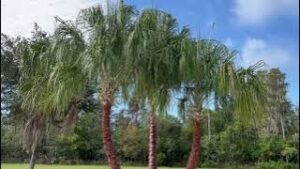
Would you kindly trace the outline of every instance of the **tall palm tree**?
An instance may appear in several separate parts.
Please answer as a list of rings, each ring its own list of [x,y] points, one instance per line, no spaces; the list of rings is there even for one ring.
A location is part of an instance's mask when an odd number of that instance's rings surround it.
[[[100,93],[100,100],[102,107],[101,121],[102,129],[102,140],[104,145],[104,149],[109,165],[111,169],[119,169],[120,167],[112,141],[110,123],[111,107],[113,106],[116,90],[127,85],[126,80],[129,78],[126,76],[130,75],[126,70],[130,70],[125,64],[126,56],[123,51],[133,24],[132,18],[134,14],[133,7],[125,6],[122,2],[115,8],[108,6],[108,13],[105,15],[100,7],[92,7],[81,11],[77,20],[78,24],[83,27],[84,31],[86,32],[86,36],[88,40],[87,48],[83,61],[84,69],[88,74],[90,78],[95,80],[99,83]]]
[[[246,112],[252,115],[253,113],[257,112],[257,108],[263,108],[260,106],[262,102],[261,97],[262,91],[260,80],[256,75],[255,69],[260,66],[260,63],[255,66],[248,69],[237,69],[234,65],[234,53],[228,50],[225,46],[218,42],[210,39],[211,40],[187,40],[182,51],[183,53],[180,62],[180,74],[182,81],[182,86],[185,92],[185,98],[188,115],[192,119],[193,131],[193,138],[191,151],[186,168],[189,169],[195,169],[196,167],[200,152],[201,128],[201,122],[203,111],[203,103],[210,98],[214,92],[217,92],[219,96],[224,96],[229,94],[230,97],[234,99],[236,110],[239,113],[244,113]]]
[[[152,9],[146,9],[139,16],[135,27],[130,36],[127,48],[128,55],[134,57],[128,57],[127,61],[134,68],[133,77],[134,94],[143,100],[148,103],[149,113],[149,132],[148,169],[157,169],[156,160],[156,139],[157,135],[156,120],[156,115],[157,111],[163,111],[169,103],[170,97],[170,90],[178,84],[179,80],[177,75],[179,70],[180,40],[188,33],[184,29],[179,35],[177,27],[176,20],[168,14],[158,10]]]

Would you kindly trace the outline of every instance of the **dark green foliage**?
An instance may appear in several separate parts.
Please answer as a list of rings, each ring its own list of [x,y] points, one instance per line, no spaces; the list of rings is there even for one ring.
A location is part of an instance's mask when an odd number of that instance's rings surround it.
[[[182,125],[178,120],[178,119],[171,117],[167,117],[170,119],[161,119],[158,126],[158,163],[159,165],[168,166],[172,166],[184,163],[186,161],[188,152],[189,152],[189,147],[185,148],[184,147],[183,145],[189,143],[185,138],[181,136],[183,126]]]
[[[19,133],[20,128],[17,126],[9,125],[11,124],[7,123],[7,119],[6,119],[2,117],[1,120],[1,161],[16,162],[22,161],[26,158],[28,158],[24,150],[23,150],[21,142],[19,141],[21,137],[20,132]]]
[[[144,136],[147,131],[145,127],[142,128],[137,126],[133,124],[130,124],[126,127],[122,128],[116,145],[123,160],[133,164],[136,162],[141,163],[145,162],[147,159],[147,137]]]
[[[255,169],[297,169],[300,167],[296,164],[291,164],[279,162],[269,161],[271,162],[263,162],[256,164],[256,165]]]
[[[243,163],[252,162],[257,159],[255,152],[258,148],[258,135],[254,129],[250,127],[242,125],[241,123],[235,123],[226,128],[226,130],[217,135],[214,135],[209,141],[208,137],[203,137],[203,153],[201,159],[204,161],[220,162],[233,163]]]
[[[287,140],[282,139],[281,137],[276,136],[265,138],[261,138],[259,141],[259,148],[257,153],[258,153],[260,160],[268,161],[269,160],[280,160],[278,159],[284,160],[288,162],[292,162],[290,161],[297,162],[299,159],[299,141],[298,134],[296,134],[292,137],[291,137]]]
[[[19,104],[16,91],[20,74],[19,66],[20,62],[20,58],[16,53],[16,46],[20,43],[21,39],[19,37],[17,38],[12,38],[6,35],[1,33],[1,114],[5,112],[6,113],[10,112],[13,109],[18,108]]]
[[[253,127],[239,123],[233,123],[223,129],[223,131],[218,131],[210,138],[205,134],[202,140],[202,153],[200,157],[201,161],[200,165],[203,167],[216,167],[227,166],[224,164],[243,164],[248,163],[252,164],[258,161],[282,161],[275,164],[278,165],[288,160],[289,163],[298,163],[299,159],[299,145],[298,134],[288,137],[285,142],[280,136],[261,137]],[[79,120],[74,130],[65,135],[59,133],[58,129],[52,126],[48,131],[47,135],[40,146],[37,147],[38,158],[38,162],[53,163],[95,163],[95,161],[105,161],[100,138],[100,126],[99,115],[89,112],[80,114]],[[158,161],[160,165],[173,166],[183,166],[188,157],[188,153],[190,149],[190,142],[192,135],[192,129],[189,123],[184,124],[179,122],[176,118],[170,116],[167,118],[160,119],[158,123],[159,127],[158,138]],[[141,164],[146,164],[147,158],[147,125],[142,119],[136,123],[132,123],[130,116],[119,116],[117,120],[113,123],[115,133],[114,136],[116,143],[116,149],[122,162],[134,165]],[[10,161],[23,162],[28,156],[23,152],[21,143],[18,141],[20,137],[19,132],[19,128],[6,122],[1,125],[1,159],[4,161]],[[264,166],[270,164],[260,164]],[[119,124],[116,127],[115,123]]]
[[[99,117],[94,113],[83,113],[81,117],[74,130],[71,134],[66,135],[62,135],[58,137],[58,145],[57,149],[59,155],[63,157],[63,159],[68,160],[75,159],[73,160],[96,161],[104,158],[102,150],[102,145],[100,141],[100,126]]]

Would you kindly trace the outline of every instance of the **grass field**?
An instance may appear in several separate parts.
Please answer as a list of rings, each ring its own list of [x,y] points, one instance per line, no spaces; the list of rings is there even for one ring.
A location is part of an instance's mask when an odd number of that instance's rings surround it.
[[[45,165],[37,164],[35,167],[35,169],[108,169],[108,166],[92,165]],[[5,164],[1,164],[1,169],[28,169],[29,165],[27,164],[9,164],[3,163]],[[147,169],[147,167],[138,167],[127,166],[123,167],[121,168],[123,169]],[[181,168],[177,168],[163,167],[159,167],[159,169],[183,169]],[[200,168],[203,169],[205,168]],[[208,169],[207,167],[206,169]]]

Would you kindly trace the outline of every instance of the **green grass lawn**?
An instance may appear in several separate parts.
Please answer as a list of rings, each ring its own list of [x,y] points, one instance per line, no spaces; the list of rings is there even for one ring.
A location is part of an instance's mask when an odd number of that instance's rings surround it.
[[[35,167],[35,169],[108,169],[108,166],[98,165],[47,165],[37,164]],[[11,164],[3,163],[5,164],[1,164],[1,169],[28,169],[29,165],[27,164]],[[122,169],[147,169],[147,167],[140,167],[124,166],[126,167],[122,167]],[[183,169],[181,168],[177,168],[163,167],[159,167],[159,169]],[[202,169],[204,169],[203,167]]]

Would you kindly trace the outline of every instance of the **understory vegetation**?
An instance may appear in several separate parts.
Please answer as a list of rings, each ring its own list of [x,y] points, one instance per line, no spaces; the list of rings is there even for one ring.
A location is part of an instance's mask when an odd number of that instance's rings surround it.
[[[225,116],[221,113],[211,112],[211,118],[212,134],[210,139],[207,134],[207,120],[203,118],[202,134],[203,132],[200,161],[200,167],[220,167],[230,165],[242,165],[244,164],[253,165],[257,163],[262,168],[271,168],[265,166],[272,166],[274,168],[287,162],[292,166],[296,166],[299,160],[299,137],[298,133],[290,131],[285,141],[280,135],[274,134],[270,136],[262,134],[261,128],[233,121],[229,116]],[[37,163],[56,164],[91,164],[106,163],[102,145],[99,141],[100,137],[100,123],[99,116],[94,112],[82,112],[75,128],[72,132],[61,134],[57,128],[50,125],[47,134],[37,149]],[[133,122],[132,117],[127,113],[116,113],[113,124],[114,135],[113,136],[117,152],[121,160],[122,164],[133,165],[147,165],[147,159],[147,125],[143,119],[142,114],[138,114],[139,120]],[[184,166],[187,159],[192,135],[191,123],[183,123],[177,118],[169,116],[159,118],[158,126],[159,130],[158,135],[158,143],[157,160],[159,166]],[[1,158],[1,162],[28,162],[28,154],[23,150],[20,141],[20,126],[13,124],[13,120],[9,120],[10,117],[2,117]],[[297,121],[296,115],[293,120]]]

